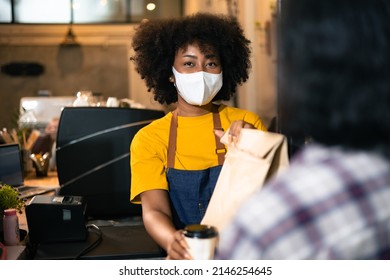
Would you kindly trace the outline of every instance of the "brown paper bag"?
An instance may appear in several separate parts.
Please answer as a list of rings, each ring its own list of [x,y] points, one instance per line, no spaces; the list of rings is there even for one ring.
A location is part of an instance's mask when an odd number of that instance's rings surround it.
[[[266,132],[255,129],[242,129],[235,145],[227,143],[227,133],[220,139],[224,144],[229,145],[225,160],[214,191],[204,217],[201,223],[216,226],[220,232],[224,227],[233,217],[241,203],[256,190],[262,187],[266,181],[288,166],[289,162],[288,158],[287,143],[285,136],[277,133]]]

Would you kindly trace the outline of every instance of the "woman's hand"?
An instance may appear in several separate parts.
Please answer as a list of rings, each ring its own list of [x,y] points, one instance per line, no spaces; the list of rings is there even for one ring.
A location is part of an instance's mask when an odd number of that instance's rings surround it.
[[[192,259],[187,250],[187,244],[184,238],[182,230],[178,230],[173,234],[171,242],[168,244],[167,251],[167,255],[166,259],[169,260],[175,260]]]
[[[176,229],[173,224],[168,193],[166,190],[151,190],[141,193],[142,210],[144,224],[150,236],[164,249],[167,254],[167,259],[191,259],[186,249],[187,245],[184,239],[182,231]]]
[[[229,134],[228,136],[229,144],[238,142],[237,141],[238,135],[239,135],[242,128],[249,128],[253,129],[255,128],[253,125],[242,120],[237,120],[232,122],[229,128]],[[221,130],[214,130],[215,134],[220,138],[225,134],[225,132]]]

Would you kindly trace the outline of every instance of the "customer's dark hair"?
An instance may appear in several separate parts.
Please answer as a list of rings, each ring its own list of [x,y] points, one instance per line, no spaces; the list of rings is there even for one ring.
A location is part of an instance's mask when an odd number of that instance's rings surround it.
[[[296,134],[302,133],[312,137],[315,141],[328,145],[339,145],[353,149],[380,150],[389,156],[390,142],[390,4],[388,0],[288,0],[284,2],[280,33],[281,89],[280,95],[281,110],[287,129],[287,133]]]
[[[172,74],[172,68],[175,56],[178,50],[185,47],[189,44],[198,43],[201,48],[211,47],[217,52],[220,57],[223,74],[223,86],[219,92],[213,100],[229,100],[236,91],[236,87],[244,82],[248,79],[248,72],[251,66],[250,61],[250,42],[244,35],[241,27],[235,19],[227,16],[199,13],[194,15],[175,19],[143,21],[137,28],[132,41],[132,47],[135,53],[131,58],[135,63],[136,69],[141,76],[145,80],[149,91],[153,91],[155,100],[162,104],[170,104],[177,101],[177,92],[172,82],[169,82],[169,78]]]

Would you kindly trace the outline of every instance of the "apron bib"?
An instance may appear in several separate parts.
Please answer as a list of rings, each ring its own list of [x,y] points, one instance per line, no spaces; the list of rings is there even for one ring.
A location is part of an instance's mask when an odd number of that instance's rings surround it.
[[[167,178],[169,186],[169,194],[174,224],[177,229],[181,229],[190,224],[199,224],[205,213],[212,194],[214,190],[224,159],[226,152],[225,146],[220,142],[218,137],[215,135],[216,147],[216,154],[218,157],[218,166],[213,167],[202,170],[182,170],[174,169],[174,165],[176,149],[177,127],[178,120],[177,115],[177,109],[171,113],[173,114],[170,127],[168,150]],[[213,111],[213,120],[215,129],[222,129],[218,109]]]

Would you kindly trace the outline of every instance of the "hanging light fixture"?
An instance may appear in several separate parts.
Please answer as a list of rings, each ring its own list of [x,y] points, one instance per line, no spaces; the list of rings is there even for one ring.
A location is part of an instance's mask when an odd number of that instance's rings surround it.
[[[62,47],[77,47],[81,45],[77,42],[76,37],[74,33],[72,28],[73,22],[73,0],[70,0],[70,22],[68,30],[63,41],[60,45]]]

